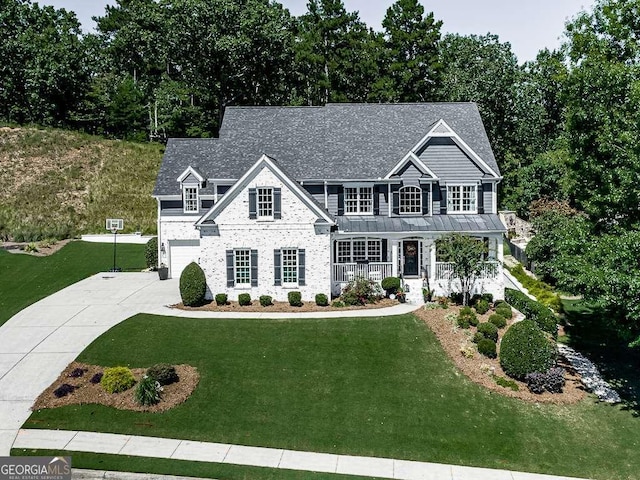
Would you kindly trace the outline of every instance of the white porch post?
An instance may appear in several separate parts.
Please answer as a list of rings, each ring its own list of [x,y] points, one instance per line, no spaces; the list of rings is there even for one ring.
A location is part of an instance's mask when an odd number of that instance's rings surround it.
[[[503,253],[504,247],[504,246],[501,235],[500,236],[496,238],[497,246],[497,256],[496,260],[501,263],[503,262],[504,258],[503,259],[504,251]]]
[[[436,247],[435,240],[431,242],[430,249],[430,255],[431,259],[430,266],[430,270],[429,275],[430,279],[434,279],[435,281],[436,271]]]
[[[397,277],[398,275],[399,252],[399,245],[398,240],[392,240],[391,243],[391,247],[392,253],[391,257],[392,265],[392,276]]]

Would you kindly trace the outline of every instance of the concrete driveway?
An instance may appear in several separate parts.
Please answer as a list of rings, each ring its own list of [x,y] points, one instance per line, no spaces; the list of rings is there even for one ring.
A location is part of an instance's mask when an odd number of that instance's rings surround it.
[[[8,455],[18,430],[30,415],[30,408],[37,396],[54,381],[63,369],[96,338],[113,326],[139,312],[168,314],[163,305],[180,302],[178,280],[159,281],[156,272],[143,273],[101,273],[70,286],[26,308],[14,316],[0,328],[0,455]]]

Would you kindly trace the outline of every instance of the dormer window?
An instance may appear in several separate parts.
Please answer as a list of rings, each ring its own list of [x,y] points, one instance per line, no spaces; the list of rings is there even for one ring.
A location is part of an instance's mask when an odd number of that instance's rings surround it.
[[[344,187],[344,194],[345,214],[373,214],[373,187]]]
[[[477,213],[477,185],[447,185],[447,213]]]
[[[399,191],[399,214],[416,215],[422,215],[422,192],[421,188],[413,186],[404,186]]]
[[[183,204],[185,213],[199,213],[199,201],[198,186],[183,186]]]

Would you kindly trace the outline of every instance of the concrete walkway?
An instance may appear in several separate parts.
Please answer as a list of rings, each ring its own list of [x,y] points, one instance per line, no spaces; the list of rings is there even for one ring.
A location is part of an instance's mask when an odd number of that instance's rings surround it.
[[[568,477],[561,477],[509,471],[372,457],[353,456],[245,446],[171,439],[88,432],[49,430],[20,430],[13,447],[29,449],[45,449],[103,453],[206,462],[317,472],[321,472],[407,480],[573,480]]]

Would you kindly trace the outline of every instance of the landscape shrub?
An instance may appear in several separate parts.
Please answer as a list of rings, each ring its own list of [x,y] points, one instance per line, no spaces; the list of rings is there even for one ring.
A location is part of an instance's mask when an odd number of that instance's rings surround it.
[[[53,393],[56,398],[61,398],[73,392],[76,388],[75,386],[68,384],[65,383],[56,388]]]
[[[90,381],[92,384],[96,384],[100,383],[103,376],[103,373],[101,372],[97,372],[99,373],[94,374],[90,380]]]
[[[473,337],[472,340],[473,342],[477,344],[479,341],[485,338],[487,338],[480,332],[476,332]]]
[[[501,299],[494,301],[493,303],[494,309],[501,305],[506,304],[506,301]]]
[[[218,306],[220,306],[227,305],[228,301],[228,297],[226,293],[219,293],[215,295],[215,301]]]
[[[497,313],[493,313],[495,314],[490,315],[488,321],[500,329],[505,327],[507,323],[507,321],[503,315]]]
[[[536,372],[526,374],[525,381],[530,392],[537,394],[542,394],[545,390],[545,386],[546,376],[544,373]]]
[[[332,302],[331,306],[335,308],[343,308],[346,306],[344,302],[338,299]]]
[[[462,305],[463,303],[463,294],[460,292],[453,292],[450,294],[450,298],[451,302],[457,305]]]
[[[482,334],[487,338],[497,342],[498,338],[498,328],[493,323],[486,322],[478,324],[477,331]]]
[[[144,375],[138,384],[135,391],[134,397],[136,402],[141,405],[148,406],[158,404],[161,398],[162,387],[158,381],[149,375]]]
[[[514,391],[519,391],[519,387],[518,385],[514,380],[505,378],[506,377],[499,376],[494,374],[492,377],[496,383],[497,384],[506,388],[509,388]]]
[[[546,391],[553,393],[562,393],[565,383],[565,370],[559,367],[553,367],[544,373],[534,372],[526,375],[525,380],[529,389],[533,393],[540,394]]]
[[[491,304],[493,301],[493,294],[489,293],[483,293],[481,296],[481,298],[487,302],[489,304]]]
[[[374,303],[382,297],[382,291],[380,285],[374,281],[360,277],[349,282],[343,289],[340,299],[347,305],[364,305],[368,303]]]
[[[169,364],[164,363],[160,363],[154,365],[147,369],[146,375],[152,378],[156,381],[158,381],[161,386],[168,385],[177,382],[179,379],[179,377],[174,366]]]
[[[533,320],[526,319],[512,325],[506,332],[502,338],[500,357],[500,363],[506,374],[513,378],[524,380],[527,374],[535,372],[546,372],[555,364],[557,357],[557,347],[551,338],[540,329]]]
[[[382,289],[386,292],[387,296],[392,293],[395,294],[400,287],[401,283],[400,278],[396,277],[387,277],[382,280],[381,285]]]
[[[251,304],[251,297],[249,293],[242,293],[238,295],[238,302],[240,306],[250,306]]]
[[[145,244],[145,259],[147,268],[151,268],[155,269],[158,265],[158,241],[157,237],[153,237]]]
[[[468,329],[471,325],[475,326],[478,325],[478,321],[477,316],[473,309],[467,306],[468,307],[463,307],[460,311],[458,315],[457,322],[460,328]]]
[[[506,319],[511,319],[513,315],[513,310],[508,304],[504,303],[499,305],[499,306],[495,308],[495,312],[500,315]]]
[[[88,369],[82,368],[75,368],[75,369],[67,375],[72,378],[77,378],[82,377],[87,370]]]
[[[475,304],[475,309],[478,314],[482,315],[488,312],[490,308],[489,303],[487,300],[480,298]]]
[[[273,305],[272,297],[268,295],[263,295],[259,297],[259,301],[261,306],[265,307]]]
[[[327,295],[320,293],[321,294],[316,294],[315,299],[316,305],[321,306],[328,306],[328,304],[329,304]]]
[[[300,307],[303,305],[301,292],[297,291],[292,291],[288,293],[288,299],[290,306],[296,307]]]
[[[558,328],[557,323],[557,318],[551,309],[531,299],[521,292],[513,289],[505,289],[505,296],[508,302],[515,308],[525,315],[525,317],[532,320],[544,331],[556,337]]]
[[[497,358],[496,347],[496,342],[491,339],[485,338],[477,343],[478,352],[483,355],[489,358]]]
[[[449,307],[449,305],[450,299],[446,297],[437,297],[437,299],[436,300],[438,305],[443,309],[448,309]]]
[[[525,272],[522,265],[518,264],[517,266],[509,269],[510,273],[519,280],[521,284],[543,305],[553,309],[556,313],[562,313],[562,303],[560,298],[553,290],[551,286],[537,279],[532,277]]]
[[[100,384],[107,393],[118,393],[130,389],[135,383],[135,379],[130,369],[126,367],[113,367],[105,369]]]
[[[186,306],[199,306],[205,303],[206,289],[206,280],[204,272],[198,264],[192,261],[182,272],[180,278],[180,292],[183,304]]]

